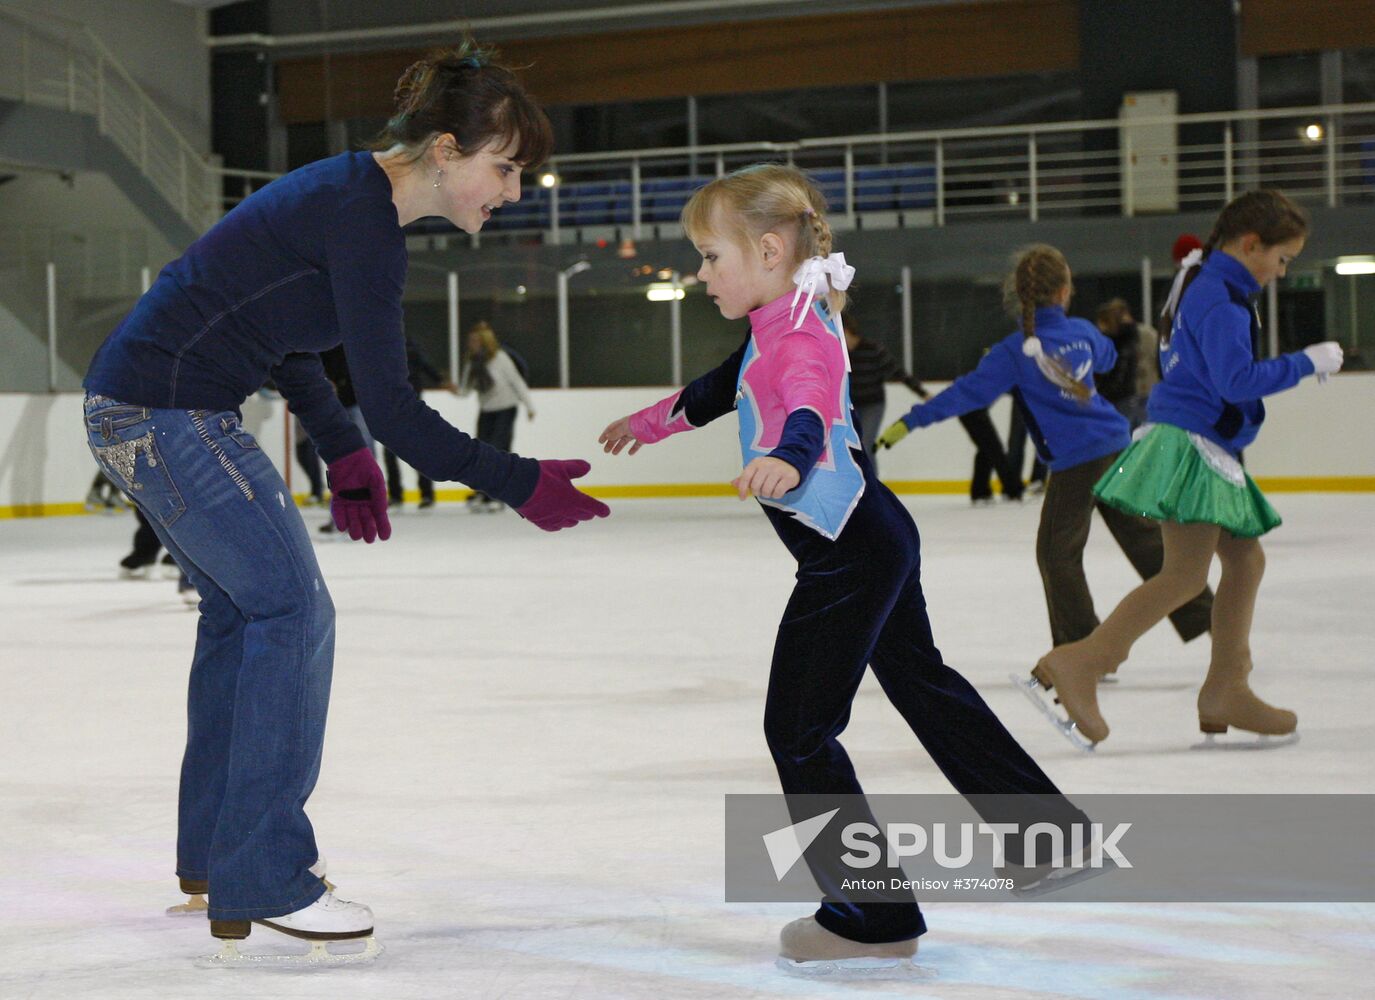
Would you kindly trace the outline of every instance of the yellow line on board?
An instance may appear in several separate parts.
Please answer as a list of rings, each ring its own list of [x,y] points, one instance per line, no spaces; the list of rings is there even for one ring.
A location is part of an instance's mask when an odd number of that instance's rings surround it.
[[[680,483],[676,484],[639,484],[590,486],[583,491],[595,497],[611,499],[721,497],[735,495],[735,489],[727,483]],[[1355,493],[1375,492],[1375,476],[1339,476],[1335,477],[1257,477],[1256,482],[1264,491],[1277,493],[1310,492]],[[37,517],[82,515],[101,512],[88,512],[82,503],[33,503],[0,506],[0,520]],[[896,480],[884,482],[894,493],[911,495],[964,494],[969,488],[966,480]],[[436,499],[444,501],[463,501],[473,493],[470,489],[436,489]],[[418,500],[417,491],[406,491],[407,502]],[[298,505],[304,505],[305,495],[295,495]]]
[[[960,494],[969,493],[969,480],[935,480],[931,481],[909,480],[884,480],[884,484],[896,494]]]
[[[1344,477],[1256,477],[1257,485],[1264,490],[1274,492],[1375,492],[1375,476],[1346,476]]]
[[[6,506],[0,506],[0,519],[11,519],[50,516],[67,516],[87,513],[83,503],[61,503],[49,504],[38,503]]]

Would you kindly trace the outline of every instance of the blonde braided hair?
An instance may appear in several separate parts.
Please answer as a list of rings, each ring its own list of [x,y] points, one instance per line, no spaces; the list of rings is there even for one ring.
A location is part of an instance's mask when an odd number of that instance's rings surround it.
[[[719,234],[748,250],[763,235],[770,232],[791,240],[793,247],[793,267],[814,256],[824,257],[831,253],[834,242],[833,232],[827,220],[825,199],[814,182],[795,167],[776,164],[758,164],[743,168],[711,182],[694,192],[681,213],[681,222],[688,238],[694,240],[725,227]],[[838,316],[846,304],[846,293],[832,289],[826,296],[831,315]]]
[[[1058,249],[1047,244],[1034,244],[1021,250],[1016,258],[1014,267],[1004,283],[1004,299],[1009,311],[1019,317],[1025,342],[1036,337],[1035,312],[1038,307],[1055,305],[1066,286],[1072,290],[1071,272],[1065,257]],[[1074,377],[1059,359],[1040,353],[1035,356],[1037,366],[1048,379],[1068,392],[1080,402],[1087,402],[1094,393],[1088,385]]]

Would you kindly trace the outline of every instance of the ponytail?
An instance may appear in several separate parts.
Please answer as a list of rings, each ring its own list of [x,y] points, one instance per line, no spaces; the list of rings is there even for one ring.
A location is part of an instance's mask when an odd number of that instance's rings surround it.
[[[1081,402],[1087,402],[1094,393],[1090,387],[1073,376],[1060,360],[1045,353],[1036,334],[1035,312],[1038,307],[1052,305],[1065,287],[1072,286],[1070,269],[1063,255],[1055,248],[1046,244],[1037,244],[1026,248],[1017,257],[1015,266],[1004,285],[1005,301],[1020,318],[1023,335],[1023,353],[1034,360],[1042,375]]]
[[[1255,234],[1263,245],[1269,247],[1307,234],[1310,225],[1307,212],[1277,189],[1263,189],[1242,194],[1226,205],[1220,213],[1210,234],[1200,251],[1196,250],[1184,258],[1161,315],[1157,328],[1162,346],[1169,345],[1174,319],[1183,296],[1196,277],[1204,260],[1220,245],[1247,234]]]
[[[797,168],[778,164],[755,164],[714,180],[695,191],[682,210],[681,223],[689,239],[696,239],[712,231],[714,226],[724,226],[726,231],[720,234],[747,248],[764,233],[771,232],[789,236],[796,234],[793,265],[798,265],[814,257],[827,258],[833,251],[834,235],[826,216],[827,208],[824,196],[814,182]],[[846,304],[845,286],[832,281],[826,294],[830,314],[839,317]]]

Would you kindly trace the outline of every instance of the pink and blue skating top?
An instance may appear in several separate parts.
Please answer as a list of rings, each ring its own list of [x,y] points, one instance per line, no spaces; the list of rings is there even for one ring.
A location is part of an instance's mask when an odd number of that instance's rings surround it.
[[[642,442],[654,443],[674,433],[694,429],[737,408],[743,465],[758,457],[773,457],[787,462],[799,471],[801,483],[779,499],[758,498],[760,503],[788,515],[829,540],[837,539],[865,490],[865,476],[855,454],[861,446],[851,413],[845,344],[838,323],[821,301],[799,306],[790,292],[749,313],[750,336],[724,363],[671,396],[629,418],[632,433]]]

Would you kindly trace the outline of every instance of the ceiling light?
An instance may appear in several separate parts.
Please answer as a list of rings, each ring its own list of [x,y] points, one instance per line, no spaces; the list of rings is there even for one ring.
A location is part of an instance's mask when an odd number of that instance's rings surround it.
[[[652,283],[646,291],[646,298],[652,302],[662,302],[683,299],[686,295],[682,288],[669,283]]]
[[[1344,257],[1337,260],[1335,267],[1336,273],[1340,275],[1362,275],[1375,274],[1375,257],[1365,256],[1363,257]]]

